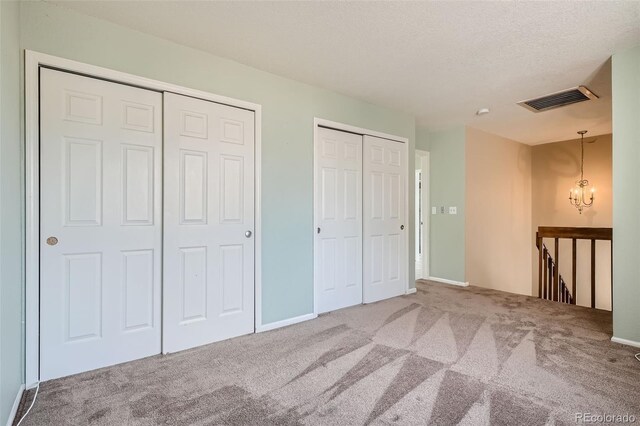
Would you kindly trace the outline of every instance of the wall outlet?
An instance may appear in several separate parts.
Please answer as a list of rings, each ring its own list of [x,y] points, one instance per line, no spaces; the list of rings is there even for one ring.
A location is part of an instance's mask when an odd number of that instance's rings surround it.
[[[458,214],[457,213],[457,207],[453,206],[451,207],[449,207],[449,214],[454,215]]]
[[[431,209],[431,214],[435,215],[436,213],[437,215],[437,207],[433,206]]]
[[[446,207],[442,206],[440,208],[440,214],[445,214],[445,208]]]

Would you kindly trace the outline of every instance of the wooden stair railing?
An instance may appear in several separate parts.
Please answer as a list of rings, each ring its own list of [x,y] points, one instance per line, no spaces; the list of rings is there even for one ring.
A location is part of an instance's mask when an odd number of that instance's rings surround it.
[[[596,296],[596,240],[603,240],[612,241],[612,228],[562,227],[539,227],[536,233],[536,246],[539,252],[538,261],[539,298],[570,304],[576,304],[576,289],[577,285],[576,278],[577,267],[576,262],[577,240],[591,240],[591,308],[595,308]],[[572,239],[572,275],[571,290],[559,272],[559,239]],[[543,241],[544,238],[554,238],[554,248],[555,260],[551,255]],[[611,253],[612,259],[611,263],[613,268],[613,244]],[[611,290],[613,293],[613,279],[611,279]],[[611,272],[613,278],[613,269]]]
[[[556,296],[554,287],[550,287],[556,274],[557,268],[554,260],[546,246],[543,244],[542,252],[543,262],[543,284],[542,291],[539,297],[549,300],[554,300],[562,303],[575,304],[575,299],[558,270],[558,282],[559,282],[557,294]]]

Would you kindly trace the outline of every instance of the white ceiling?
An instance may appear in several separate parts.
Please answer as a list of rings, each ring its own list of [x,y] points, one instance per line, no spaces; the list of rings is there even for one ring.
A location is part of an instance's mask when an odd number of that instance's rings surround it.
[[[54,1],[69,8],[284,76],[414,114],[419,124],[435,130],[464,124],[529,144],[535,144],[575,138],[575,131],[585,128],[593,135],[611,132],[610,56],[615,52],[640,44],[640,2],[348,2],[200,2],[190,1],[168,2]],[[519,101],[576,86],[583,83],[600,96],[600,100],[536,114],[515,104]],[[491,114],[476,118],[475,111],[482,107],[491,108]]]

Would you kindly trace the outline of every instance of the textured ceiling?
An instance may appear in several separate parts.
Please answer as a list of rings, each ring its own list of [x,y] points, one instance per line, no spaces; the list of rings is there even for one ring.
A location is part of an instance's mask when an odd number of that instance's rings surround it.
[[[55,2],[69,8],[284,76],[414,114],[419,124],[434,130],[464,124],[529,144],[535,144],[574,138],[577,130],[584,128],[594,135],[611,132],[611,111],[610,56],[615,52],[640,44],[640,2],[265,2],[147,2],[85,1]],[[575,86],[585,84],[600,96],[600,100],[535,114],[515,104],[519,101]],[[475,111],[482,107],[491,108],[491,114],[476,118]]]

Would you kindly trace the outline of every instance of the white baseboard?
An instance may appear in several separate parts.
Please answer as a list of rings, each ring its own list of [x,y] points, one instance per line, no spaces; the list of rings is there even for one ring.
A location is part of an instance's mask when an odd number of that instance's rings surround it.
[[[433,278],[432,276],[428,278],[428,280],[442,283],[464,287],[468,287],[469,286],[469,282],[461,282],[442,278],[434,277]]]
[[[417,292],[417,290],[414,286],[414,288],[410,288],[404,293],[407,295],[412,294]]]
[[[22,396],[25,390],[25,384],[21,385],[18,391],[16,398],[9,414],[9,416],[7,422],[7,426],[12,426],[20,403],[22,398]]]
[[[263,325],[256,328],[256,333],[272,330],[294,324],[317,318],[316,314],[310,313],[312,314],[307,314],[296,317],[291,318]]]
[[[640,348],[640,342],[634,341],[613,336],[610,341],[621,344]]]

